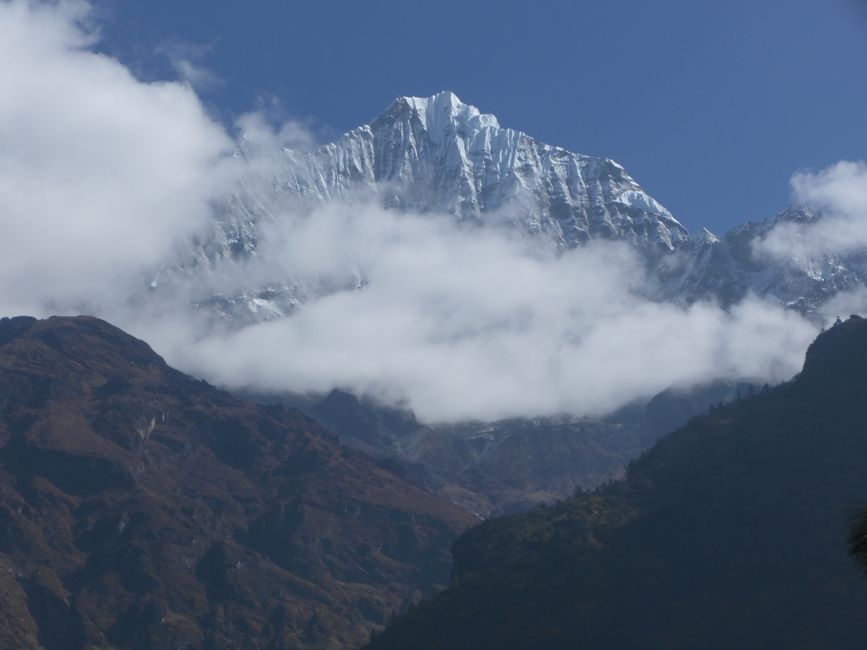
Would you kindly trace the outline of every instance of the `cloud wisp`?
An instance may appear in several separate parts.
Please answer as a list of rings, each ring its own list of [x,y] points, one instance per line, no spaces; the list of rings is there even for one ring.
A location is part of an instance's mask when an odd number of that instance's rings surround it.
[[[802,172],[794,175],[791,182],[795,201],[812,206],[824,214],[824,218],[812,223],[785,223],[777,225],[757,244],[757,252],[768,254],[777,259],[816,260],[828,255],[844,256],[867,249],[867,165],[863,162],[842,161],[818,172]]]
[[[413,409],[430,422],[564,414],[601,415],[672,386],[685,387],[725,378],[784,379],[796,372],[816,328],[798,315],[752,297],[726,311],[711,303],[685,307],[648,300],[638,262],[627,247],[601,242],[559,255],[503,230],[460,225],[447,216],[400,214],[369,203],[329,203],[310,212],[275,205],[255,259],[243,265],[175,275],[174,292],[146,290],[156,273],[182,259],[185,245],[215,218],[214,207],[244,179],[267,170],[267,159],[242,160],[232,154],[240,144],[209,116],[189,83],[143,83],[118,61],[92,52],[93,33],[83,26],[88,6],[71,2],[46,4],[14,0],[0,3],[0,226],[0,308],[4,314],[95,313],[148,340],[173,363],[228,387],[297,392],[325,391],[339,387]],[[285,317],[229,331],[211,329],[186,299],[255,277],[285,279],[333,287]],[[240,121],[248,146],[274,152],[286,146],[310,147],[311,139],[296,123],[274,132],[255,113]],[[838,191],[824,195],[810,183],[840,177],[841,197],[864,169],[842,168],[827,178],[796,181],[805,193],[836,202]]]

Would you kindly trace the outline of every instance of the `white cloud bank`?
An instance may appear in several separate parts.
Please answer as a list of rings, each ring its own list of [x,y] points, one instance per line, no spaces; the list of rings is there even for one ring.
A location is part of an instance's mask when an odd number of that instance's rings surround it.
[[[16,0],[0,2],[0,309],[5,314],[92,311],[147,339],[173,363],[227,386],[305,392],[341,387],[414,408],[422,419],[437,421],[559,414],[599,415],[670,386],[687,386],[722,378],[784,379],[797,371],[816,328],[798,315],[752,298],[727,311],[706,303],[684,308],[642,299],[641,272],[626,248],[600,243],[555,257],[501,232],[463,227],[444,217],[405,215],[370,207],[331,204],[307,216],[285,214],[260,252],[256,270],[343,282],[355,271],[364,279],[361,289],[340,291],[307,304],[291,316],[232,332],[202,331],[191,310],[130,302],[177,249],[209,219],[213,204],[242,171],[230,154],[235,145],[222,127],[211,121],[188,83],[141,83],[120,62],[91,52],[92,35],[80,25],[88,7],[70,2],[47,5]],[[243,122],[254,137],[268,137],[262,121],[250,116]],[[294,125],[279,138],[307,142]]]
[[[699,304],[686,309],[639,298],[641,269],[625,246],[595,244],[557,256],[499,232],[457,225],[447,217],[401,215],[372,207],[330,205],[307,218],[287,221],[280,255],[293,274],[340,279],[359,269],[364,280],[363,289],[342,291],[308,304],[291,317],[252,326],[226,336],[214,336],[191,347],[181,340],[176,352],[183,364],[223,384],[273,389],[326,391],[335,385],[391,403],[406,403],[424,420],[498,419],[504,417],[568,413],[600,415],[671,386],[684,386],[730,377],[788,378],[799,369],[806,346],[815,334],[815,328],[794,313],[751,299],[726,312],[711,304]]]

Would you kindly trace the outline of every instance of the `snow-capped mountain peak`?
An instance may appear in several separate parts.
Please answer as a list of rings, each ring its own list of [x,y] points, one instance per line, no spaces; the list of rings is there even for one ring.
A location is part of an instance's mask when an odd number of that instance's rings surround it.
[[[495,115],[481,113],[477,107],[463,103],[452,91],[442,91],[430,97],[398,97],[392,107],[404,105],[416,113],[429,133],[439,133],[451,126],[462,127],[469,130],[479,130],[486,127],[501,128]]]
[[[357,169],[365,169],[365,162],[372,166],[365,172],[369,183],[405,183],[390,203],[409,210],[450,212],[459,218],[472,218],[484,221],[486,213],[503,213],[530,232],[544,234],[568,248],[596,239],[625,240],[647,250],[672,250],[688,239],[687,230],[657,201],[648,195],[618,162],[570,152],[562,148],[541,143],[522,131],[501,127],[497,118],[461,101],[453,92],[444,91],[429,97],[399,97],[385,112],[368,125],[354,130],[326,149],[330,157],[339,151],[369,146],[369,159],[358,158]]]
[[[662,204],[648,194],[619,163],[607,158],[588,156],[540,142],[522,131],[501,126],[497,118],[461,101],[453,92],[443,91],[429,97],[399,96],[378,117],[314,151],[279,150],[271,175],[250,179],[223,210],[213,238],[198,256],[213,260],[255,257],[264,236],[258,224],[332,200],[376,200],[386,207],[418,213],[447,213],[462,221],[510,223],[518,230],[551,242],[560,251],[598,240],[618,241],[631,245],[663,281],[665,298],[688,302],[711,297],[730,304],[751,292],[811,308],[832,293],[861,283],[862,272],[833,258],[804,269],[790,263],[755,258],[752,242],[783,222],[808,223],[822,217],[800,205],[760,224],[745,224],[720,237],[702,229],[694,238]],[[265,288],[250,286],[229,299],[231,312],[256,319],[275,317],[320,294],[320,290],[297,278],[266,278]]]

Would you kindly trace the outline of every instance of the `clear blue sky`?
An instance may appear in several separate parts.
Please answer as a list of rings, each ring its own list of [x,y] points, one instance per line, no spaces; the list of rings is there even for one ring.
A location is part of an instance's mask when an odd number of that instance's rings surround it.
[[[575,151],[613,157],[693,231],[704,224],[717,232],[744,221],[761,219],[783,209],[789,197],[788,177],[796,170],[867,157],[867,0],[619,0],[452,1],[422,2],[387,0],[308,1],[274,0],[97,0],[104,17],[104,48],[134,67],[143,77],[166,75],[165,60],[155,53],[179,42],[207,49],[201,61],[224,82],[203,93],[211,108],[225,120],[256,106],[258,97],[276,97],[289,116],[311,120],[323,139],[373,119],[395,96],[453,90],[464,100],[498,116],[502,124]]]

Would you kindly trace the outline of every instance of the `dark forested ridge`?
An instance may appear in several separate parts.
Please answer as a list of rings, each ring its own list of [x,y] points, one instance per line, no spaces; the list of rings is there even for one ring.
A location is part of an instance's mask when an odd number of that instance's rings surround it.
[[[854,317],[819,336],[808,351],[802,373],[791,382],[712,411],[671,434],[631,465],[624,482],[522,515],[490,520],[466,532],[454,545],[453,584],[449,589],[410,611],[371,642],[370,649],[591,648],[863,648],[867,637],[867,587],[847,552],[847,534],[855,506],[867,499],[867,321]]]
[[[433,497],[361,453],[343,448],[314,422],[292,409],[251,405],[168,367],[147,345],[100,320],[83,318],[0,319],[0,648],[66,650],[101,648],[346,648],[364,643],[372,627],[384,624],[389,615],[434,586],[448,581],[450,543],[474,518],[450,504]]]

